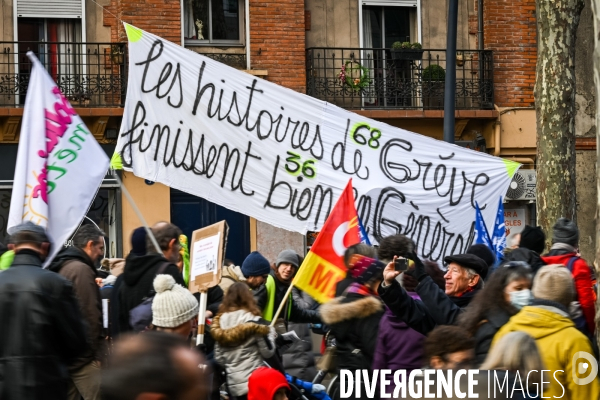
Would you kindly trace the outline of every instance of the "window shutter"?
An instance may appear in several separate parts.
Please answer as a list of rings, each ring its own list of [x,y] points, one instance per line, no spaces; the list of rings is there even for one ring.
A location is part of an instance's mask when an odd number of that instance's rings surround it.
[[[82,0],[16,0],[17,17],[44,18],[82,18]]]
[[[399,6],[412,7],[416,7],[418,0],[362,0],[361,3],[362,5],[373,6]]]

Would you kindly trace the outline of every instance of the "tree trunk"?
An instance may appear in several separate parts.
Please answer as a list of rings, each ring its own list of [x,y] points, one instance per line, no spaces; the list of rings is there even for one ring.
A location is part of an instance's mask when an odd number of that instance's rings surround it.
[[[538,54],[537,59],[536,81],[534,91],[537,127],[537,220],[550,241],[553,223],[562,216],[576,221],[575,139],[575,48],[576,33],[585,0],[536,0]]]
[[[597,188],[600,189],[600,128],[600,102],[597,100],[600,99],[600,42],[599,38],[600,32],[600,0],[591,0],[591,4],[594,17],[593,21],[594,27],[594,46],[593,59],[594,81],[596,89],[596,129],[597,141],[596,145],[597,157]],[[600,224],[600,191],[598,191],[598,197],[596,213],[596,253],[594,265],[596,272],[596,277],[600,276]],[[596,311],[596,336],[599,344],[600,342],[600,296],[597,296]]]

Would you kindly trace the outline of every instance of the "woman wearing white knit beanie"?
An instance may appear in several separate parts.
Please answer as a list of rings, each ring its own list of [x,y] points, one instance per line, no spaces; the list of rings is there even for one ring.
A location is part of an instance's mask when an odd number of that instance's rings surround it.
[[[194,296],[185,288],[177,284],[171,275],[160,274],[156,276],[153,283],[156,294],[153,299],[152,306],[153,319],[152,324],[158,330],[176,333],[188,337],[194,328],[194,320],[198,313],[199,304]]]

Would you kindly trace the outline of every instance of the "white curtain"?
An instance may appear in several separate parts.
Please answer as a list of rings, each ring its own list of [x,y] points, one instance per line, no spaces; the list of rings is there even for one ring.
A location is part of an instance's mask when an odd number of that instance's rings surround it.
[[[369,103],[373,103],[376,101],[375,92],[373,51],[371,50],[373,46],[371,16],[372,11],[368,8],[363,8],[363,47],[361,64],[369,70],[368,74],[370,82],[369,86],[366,88],[364,96],[364,102]]]
[[[192,38],[196,36],[196,29],[192,4],[193,0],[185,0],[184,13],[184,38]]]
[[[58,75],[71,78],[76,75],[83,73],[82,69],[85,49],[81,44],[82,38],[82,28],[81,21],[76,19],[62,19],[57,26],[57,41],[62,43],[57,46],[58,55],[56,59],[58,62]]]

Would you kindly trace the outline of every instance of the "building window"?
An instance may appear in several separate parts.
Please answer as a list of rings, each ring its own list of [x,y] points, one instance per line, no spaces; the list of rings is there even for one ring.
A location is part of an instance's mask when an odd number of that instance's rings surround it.
[[[243,2],[240,0],[185,0],[183,18],[184,37],[186,44],[209,44],[213,45],[217,44],[243,44]]]
[[[416,16],[416,9],[411,7],[385,6],[363,6],[363,25],[364,41],[363,46],[369,48],[390,48],[394,42],[411,42],[416,41],[413,21]]]

